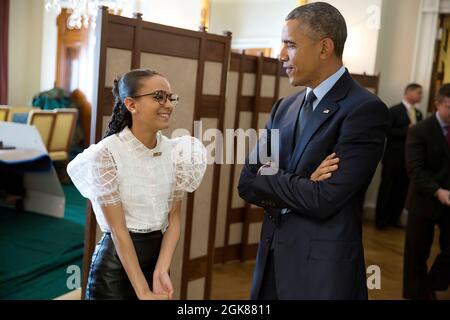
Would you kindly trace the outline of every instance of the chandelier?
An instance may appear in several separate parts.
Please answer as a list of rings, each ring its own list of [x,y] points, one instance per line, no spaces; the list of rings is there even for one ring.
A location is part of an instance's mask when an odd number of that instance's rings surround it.
[[[70,10],[71,13],[67,21],[67,27],[70,29],[75,29],[88,28],[90,24],[94,29],[96,25],[96,17],[99,6],[107,6],[112,14],[118,14],[122,11],[125,0],[45,0],[45,7],[47,11],[53,10],[58,14],[60,14],[62,8],[66,8]]]

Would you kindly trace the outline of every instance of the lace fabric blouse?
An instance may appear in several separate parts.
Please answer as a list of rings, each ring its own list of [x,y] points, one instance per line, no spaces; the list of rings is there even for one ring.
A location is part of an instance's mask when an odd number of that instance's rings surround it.
[[[197,189],[200,184],[206,169],[206,150],[202,143],[196,138],[187,136],[170,139],[158,132],[156,148],[149,149],[134,136],[128,127],[119,133],[108,137],[96,144],[90,146],[69,163],[67,171],[73,182],[82,195],[91,201],[95,215],[102,231],[106,233],[109,229],[100,206],[115,205],[121,203],[123,208],[127,227],[130,231],[143,233],[159,230],[165,231],[168,225],[168,213],[174,200],[180,200],[186,192],[192,192]]]

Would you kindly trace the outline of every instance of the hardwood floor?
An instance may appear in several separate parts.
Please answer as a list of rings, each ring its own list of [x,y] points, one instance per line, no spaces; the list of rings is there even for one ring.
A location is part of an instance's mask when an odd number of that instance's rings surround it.
[[[373,265],[378,265],[381,270],[381,289],[369,290],[369,299],[374,300],[397,300],[402,299],[403,254],[404,238],[404,229],[389,229],[381,231],[374,228],[372,220],[364,223],[364,242],[366,262],[366,267]],[[212,299],[235,300],[248,299],[250,290],[254,261],[244,263],[236,262],[231,262],[214,266],[213,276]],[[433,245],[429,261],[430,266],[439,251],[437,239],[439,233],[437,228]],[[438,299],[446,300],[450,300],[450,289],[445,292],[437,292]]]

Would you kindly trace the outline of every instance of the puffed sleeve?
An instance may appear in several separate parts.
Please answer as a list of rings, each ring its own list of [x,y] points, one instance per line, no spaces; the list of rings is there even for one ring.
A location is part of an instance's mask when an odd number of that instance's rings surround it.
[[[188,136],[184,136],[174,139],[173,138],[172,160],[175,167],[175,182],[172,194],[172,200],[181,200],[185,192],[194,192],[199,186],[206,170],[207,162],[207,154],[206,149],[198,139]]]
[[[107,148],[96,145],[92,145],[80,154],[68,164],[67,171],[72,181],[81,194],[86,198],[100,205],[107,206],[118,204],[121,200],[120,197],[117,170],[114,160],[110,152]]]

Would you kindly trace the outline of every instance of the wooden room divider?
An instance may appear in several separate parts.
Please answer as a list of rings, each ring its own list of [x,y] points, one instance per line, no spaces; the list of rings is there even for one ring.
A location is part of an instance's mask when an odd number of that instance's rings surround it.
[[[271,111],[273,104],[280,98],[291,94],[302,89],[289,86],[289,81],[282,68],[282,64],[276,59],[259,56],[246,55],[247,54],[231,53],[230,66],[228,76],[226,108],[225,113],[225,129],[241,129],[245,131],[249,129],[263,129]],[[234,151],[235,158],[233,164],[226,164],[222,166],[220,192],[216,233],[216,242],[215,263],[221,263],[238,259],[243,261],[255,258],[260,235],[260,231],[263,218],[263,210],[247,203],[238,196],[237,187],[243,164],[236,161],[236,147]],[[226,140],[225,145],[237,145],[236,140],[232,143]]]

